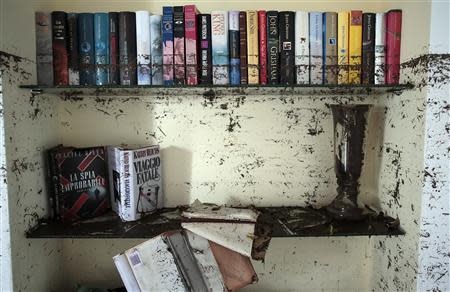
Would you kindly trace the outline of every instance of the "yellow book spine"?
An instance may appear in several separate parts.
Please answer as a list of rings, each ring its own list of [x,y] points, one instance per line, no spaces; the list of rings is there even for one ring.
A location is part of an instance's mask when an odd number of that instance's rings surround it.
[[[338,84],[347,84],[349,81],[348,71],[349,59],[349,12],[339,12],[338,15],[338,69],[339,67],[338,74]]]
[[[258,16],[256,11],[247,11],[247,51],[248,57],[247,55],[248,61],[248,84],[259,84],[259,72],[258,68],[259,60],[258,34]]]
[[[349,38],[349,83],[354,84],[361,84],[361,70],[362,48],[362,11],[350,11]]]

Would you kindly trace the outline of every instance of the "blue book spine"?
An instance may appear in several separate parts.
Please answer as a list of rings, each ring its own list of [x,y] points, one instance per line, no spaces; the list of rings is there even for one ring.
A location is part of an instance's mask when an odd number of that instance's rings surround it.
[[[310,80],[311,84],[323,84],[323,17],[321,12],[310,12],[309,17],[309,25],[310,31],[309,35],[310,39]]]
[[[78,17],[79,48],[80,64],[80,85],[96,85],[95,79],[94,60],[95,59],[94,52],[94,15],[91,13],[80,13]]]
[[[163,75],[164,85],[169,85],[169,86],[174,84],[174,60],[173,56],[174,52],[174,45],[173,40],[174,42],[173,21],[173,7],[163,7],[162,26],[162,37],[163,49],[162,47],[163,55]]]
[[[214,85],[229,85],[229,38],[228,11],[211,11],[212,43],[212,57],[213,73],[212,71]]]
[[[239,20],[239,11],[229,11],[229,35],[230,53],[229,51],[230,57],[230,85],[240,85],[240,43]]]
[[[94,31],[95,53],[95,67],[96,85],[104,85],[109,84],[109,60],[110,56],[109,51],[109,18],[107,13],[94,13]]]

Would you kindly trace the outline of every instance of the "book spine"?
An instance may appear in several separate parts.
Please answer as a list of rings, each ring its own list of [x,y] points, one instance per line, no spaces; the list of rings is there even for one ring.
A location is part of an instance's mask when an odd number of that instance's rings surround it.
[[[247,56],[248,58],[247,45],[247,15],[245,11],[240,11],[239,14],[239,26],[240,48],[240,79],[241,77],[240,83],[243,84],[248,84],[248,61]]]
[[[109,19],[107,13],[94,13],[94,31],[95,53],[95,65],[96,85],[104,85],[109,84],[109,25]]]
[[[310,84],[309,67],[309,17],[308,12],[300,11],[295,12],[295,60],[296,84]]]
[[[349,36],[349,84],[361,84],[361,65],[362,43],[362,11],[350,11]]]
[[[229,33],[230,55],[230,85],[239,85],[241,77],[240,76],[240,50],[239,52],[240,47],[239,32],[239,11],[229,11]]]
[[[256,11],[247,11],[247,51],[248,73],[248,84],[259,84],[259,57],[258,34],[258,17]]]
[[[68,37],[68,71],[69,85],[79,85],[79,69],[78,64],[79,60],[78,45],[77,13],[70,13],[67,15]]]
[[[211,15],[207,14],[202,14],[198,16],[200,48],[200,84],[212,84],[212,57],[211,34]]]
[[[262,10],[260,10],[259,12],[258,10],[259,42],[259,83],[263,85],[267,84],[267,30],[267,26],[266,11]]]
[[[386,15],[386,55],[385,62],[386,67],[385,74],[385,84],[399,84],[400,74],[400,60],[401,38],[402,16],[402,10],[389,10]]]
[[[267,11],[266,16],[267,14],[267,50],[268,82],[270,84],[279,84],[279,34],[278,11]]]
[[[68,61],[67,38],[67,16],[65,12],[58,11],[54,11],[52,14],[52,37],[53,59],[54,85],[69,85],[68,72]]]
[[[174,19],[174,30],[173,28],[174,34],[174,84],[185,84],[185,43],[184,6],[175,6],[173,15]]]
[[[95,77],[94,64],[95,60],[94,49],[94,17],[92,13],[80,13],[78,17],[78,34],[79,40],[80,70],[80,85],[95,85]]]
[[[225,11],[214,11],[211,13],[212,47],[212,62],[213,68],[212,70],[213,84],[218,85],[229,85],[229,50],[228,27],[228,13]]]
[[[322,13],[318,12],[311,12],[309,15],[309,19],[310,23],[309,27],[310,49],[310,84],[322,84],[323,82],[323,28]]]
[[[199,58],[198,57],[199,51],[198,47],[197,14],[197,9],[195,5],[187,5],[184,7],[185,27],[185,46],[186,54],[185,58],[186,66],[186,83],[189,85],[197,85],[199,72],[198,65]]]
[[[52,22],[50,13],[42,12],[36,12],[35,15],[36,39],[36,53],[37,75],[37,81],[38,85],[53,86],[53,63],[52,40]]]
[[[118,14],[119,13],[115,12],[108,13],[109,19],[109,46],[110,50],[109,69],[110,76],[109,79],[110,84],[120,84],[119,70],[118,66],[119,62],[119,53],[118,30]]]
[[[150,15],[150,36],[151,50],[150,54],[151,58],[151,85],[163,85],[163,59],[162,46],[161,27],[162,19],[161,15]]]
[[[120,75],[120,81],[121,85],[137,85],[137,73],[136,69],[137,65],[136,46],[136,16],[134,12],[119,12],[119,53]]]
[[[137,85],[151,85],[151,70],[150,65],[151,61],[150,24],[150,13],[147,11],[136,11],[136,38],[137,60]]]
[[[118,149],[115,147],[109,146],[107,147],[108,167],[108,175],[110,194],[111,209],[115,212],[120,215],[120,171],[118,168],[120,164],[119,162]]]
[[[58,218],[56,202],[57,191],[58,177],[56,173],[56,161],[55,163],[53,152],[51,148],[49,151],[48,149],[46,153],[47,159],[47,183],[49,196],[50,210],[50,218],[54,220],[57,220]]]
[[[385,84],[385,48],[386,26],[386,21],[385,23],[386,18],[385,13],[377,13],[375,23],[375,50],[374,59],[375,57],[374,82],[376,84]]]
[[[339,12],[338,15],[338,48],[338,84],[347,84],[349,81],[348,71],[349,61],[349,52],[348,48],[349,44],[349,12]]]
[[[120,216],[123,221],[132,221],[136,220],[136,208],[134,196],[133,179],[132,151],[121,150],[119,151],[120,173],[120,211]]]
[[[337,84],[337,78],[338,74],[337,70],[338,66],[337,45],[337,13],[333,12],[327,12],[323,14],[323,30],[324,28],[323,37],[323,59],[324,65],[323,76],[323,80],[324,84]]]
[[[363,13],[362,26],[363,24],[362,39],[362,55],[361,78],[361,83],[366,84],[374,84],[375,56],[375,23],[376,13]]]
[[[295,13],[290,11],[284,11],[279,13],[280,39],[280,83],[290,85],[294,84],[295,74],[294,76],[295,58]]]
[[[163,7],[162,25],[163,59],[163,75],[164,85],[173,85],[174,81],[174,36],[173,25],[174,27],[173,18],[173,7]]]

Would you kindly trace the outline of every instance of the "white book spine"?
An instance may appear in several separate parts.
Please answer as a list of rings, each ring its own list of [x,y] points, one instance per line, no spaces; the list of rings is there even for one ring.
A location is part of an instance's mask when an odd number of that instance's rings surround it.
[[[309,15],[309,19],[310,23],[309,27],[310,35],[309,33],[310,41],[310,80],[311,84],[323,84],[323,18],[322,13],[318,12],[311,12]]]
[[[123,254],[120,254],[115,256],[114,255],[113,260],[115,265],[119,273],[123,283],[127,291],[139,292],[141,291],[131,268],[128,261],[127,257]]]
[[[152,79],[151,83],[154,85],[163,85],[163,71],[162,67],[163,65],[162,42],[161,30],[162,16],[160,15],[150,15],[150,28],[151,50],[151,73]]]
[[[137,79],[138,85],[151,85],[151,77],[150,66],[151,56],[150,29],[150,13],[147,11],[136,11],[136,38],[137,60]]]
[[[121,167],[120,172],[121,181],[120,179],[121,199],[121,205],[120,216],[123,221],[134,221],[140,218],[136,218],[136,212],[134,194],[133,189],[133,181],[132,158],[132,151],[120,150],[120,163]]]
[[[213,73],[212,71],[213,79],[213,84],[218,85],[225,85],[229,84],[229,72],[228,68],[229,62],[229,46],[228,31],[229,27],[228,22],[228,13],[225,11],[213,11],[211,13],[212,57]]]
[[[295,58],[296,76],[296,80],[297,84],[309,84],[310,80],[309,71],[309,16],[308,12],[301,11],[297,11],[295,18]]]
[[[385,13],[376,13],[375,38],[375,84],[385,84],[385,73],[384,75],[385,67],[385,36],[386,32]]]

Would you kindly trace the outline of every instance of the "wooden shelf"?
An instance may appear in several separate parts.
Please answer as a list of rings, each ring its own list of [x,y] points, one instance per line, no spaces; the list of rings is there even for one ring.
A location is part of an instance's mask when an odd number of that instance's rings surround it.
[[[265,207],[257,210],[262,211],[257,224],[268,224],[272,229],[272,237],[312,237],[335,236],[348,236],[405,235],[404,231],[400,228],[398,220],[386,216],[372,214],[362,221],[356,222],[335,221],[328,217],[324,211],[306,207]],[[181,228],[181,213],[179,208],[167,208],[161,210],[138,221],[123,223],[117,215],[110,213],[100,217],[70,224],[43,220],[26,234],[27,238],[150,238],[166,231]]]
[[[45,93],[58,95],[67,99],[74,98],[78,96],[106,96],[155,95],[159,96],[202,95],[208,98],[212,98],[222,95],[322,95],[353,95],[355,94],[362,95],[392,93],[398,93],[414,88],[414,84],[384,85],[372,85],[366,84],[344,85],[324,85],[294,85],[290,86],[282,85],[259,85],[217,86],[213,85],[181,86],[161,86],[147,85],[127,86],[117,85],[95,86],[53,86],[23,85],[19,88],[30,90],[34,94],[40,94]]]

